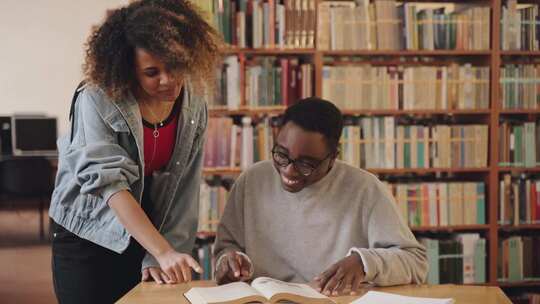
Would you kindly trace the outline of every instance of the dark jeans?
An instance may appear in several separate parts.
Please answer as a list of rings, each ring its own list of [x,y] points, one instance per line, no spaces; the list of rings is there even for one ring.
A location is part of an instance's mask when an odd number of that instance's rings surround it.
[[[132,238],[129,247],[121,254],[117,253],[84,239],[80,238],[57,224],[53,223],[52,261],[53,279],[55,293],[60,304],[81,303],[113,303],[139,283],[141,278],[141,262],[145,252],[143,248]]]

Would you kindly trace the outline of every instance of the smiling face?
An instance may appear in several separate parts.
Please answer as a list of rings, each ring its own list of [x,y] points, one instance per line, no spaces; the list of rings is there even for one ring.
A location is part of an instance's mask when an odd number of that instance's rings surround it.
[[[135,48],[135,73],[139,86],[135,91],[138,98],[139,99],[150,101],[165,101],[172,102],[178,99],[184,80],[168,71],[163,62],[142,48]]]
[[[304,130],[293,122],[289,120],[280,130],[276,140],[276,145],[273,151],[282,156],[287,157],[296,162],[296,166],[291,163],[285,166],[278,165],[274,158],[274,165],[280,176],[283,188],[287,191],[295,193],[316,182],[323,178],[328,172],[332,166],[336,156],[330,150],[323,134]],[[302,175],[297,168],[299,166],[315,168],[309,176]]]

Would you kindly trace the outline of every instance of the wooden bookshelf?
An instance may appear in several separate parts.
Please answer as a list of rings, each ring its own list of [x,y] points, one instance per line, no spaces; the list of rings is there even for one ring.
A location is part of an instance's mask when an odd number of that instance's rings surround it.
[[[372,57],[374,62],[388,63],[378,60],[382,58],[395,65],[407,59],[417,60],[413,57],[426,57],[429,61],[429,65],[446,64],[449,60],[462,61],[467,60],[472,63],[482,63],[490,68],[489,109],[465,110],[416,110],[412,111],[376,110],[344,110],[343,115],[362,116],[392,116],[396,117],[417,116],[450,116],[472,120],[476,119],[489,126],[488,154],[488,165],[484,168],[440,168],[418,169],[366,169],[374,174],[383,175],[426,175],[444,173],[460,175],[476,174],[479,181],[484,181],[486,185],[486,225],[476,225],[441,227],[412,227],[413,232],[453,233],[458,232],[481,232],[488,239],[486,250],[487,285],[506,287],[540,287],[540,281],[500,282],[497,276],[498,244],[501,238],[499,234],[506,231],[518,234],[523,231],[540,230],[540,224],[513,226],[502,226],[498,224],[499,194],[499,184],[502,173],[540,173],[540,167],[528,168],[520,168],[499,166],[499,120],[507,116],[517,120],[525,116],[530,117],[540,114],[540,109],[502,109],[500,76],[503,63],[532,58],[540,57],[540,51],[506,51],[501,49],[501,20],[503,0],[482,0],[473,2],[489,5],[491,9],[490,42],[490,49],[474,51],[464,50],[355,50],[333,51],[313,49],[247,49],[229,48],[223,53],[240,56],[242,61],[247,56],[283,56],[296,55],[309,61],[314,65],[314,95],[321,96],[322,89],[322,69],[327,58],[352,57]],[[246,109],[237,110],[217,109],[210,110],[211,116],[258,115],[273,115],[281,113],[284,109]],[[241,173],[240,168],[205,168],[204,175],[220,174],[227,175],[236,175]],[[437,3],[453,3],[470,4],[471,0],[416,0],[412,2]],[[538,0],[524,0],[519,3],[538,3]],[[347,62],[338,64],[351,64]]]
[[[479,50],[478,51],[474,50],[469,51],[465,50],[349,50],[340,50],[338,51],[318,51],[324,56],[390,56],[394,57],[409,56],[416,56],[414,57],[424,56],[490,56],[491,52],[488,50],[485,51]]]
[[[517,50],[514,50],[510,51],[502,51],[499,53],[503,56],[526,56],[528,57],[533,56],[535,57],[540,56],[540,51],[525,51]]]
[[[520,287],[536,287],[540,286],[540,280],[525,280],[521,281],[499,281],[494,285],[505,288]]]
[[[489,173],[489,168],[418,168],[396,169],[374,169],[369,168],[364,170],[366,170],[374,174],[389,175],[399,175],[414,174],[421,175],[437,173],[447,173],[451,174],[456,173]]]
[[[223,167],[216,167],[212,168],[204,168],[203,171],[203,175],[209,176],[210,175],[238,175],[243,171],[239,168]]]
[[[533,173],[540,172],[540,167],[528,167],[530,168],[524,167],[498,167],[498,171],[502,173]]]
[[[536,115],[540,114],[540,109],[502,109],[500,112],[501,115]]]
[[[228,48],[223,51],[224,54],[231,55],[237,55],[241,54],[246,55],[269,55],[273,56],[278,55],[313,55],[318,51],[314,49],[292,49],[282,48],[284,49],[276,48],[262,48],[258,49],[232,48]]]
[[[479,109],[477,110],[413,110],[350,110],[344,110],[341,112],[345,115],[364,116],[436,116],[440,115],[449,116],[459,115],[468,116],[481,115],[485,116],[490,114],[490,111],[487,109]]]
[[[521,224],[519,225],[502,225],[498,226],[498,229],[501,231],[514,232],[524,230],[540,230],[540,224]]]
[[[438,173],[459,174],[472,173],[489,173],[489,168],[418,168],[396,169],[387,169],[369,168],[365,170],[377,175],[397,175],[397,176],[410,174],[421,175],[431,174]],[[239,168],[221,167],[215,167],[213,168],[203,168],[203,175],[239,175],[243,170]]]
[[[482,231],[486,231],[490,229],[490,226],[486,224],[487,225],[471,225],[449,226],[437,226],[415,227],[410,227],[413,232],[445,232],[449,233],[458,232],[469,232]]]
[[[251,108],[243,107],[236,110],[229,110],[225,108],[209,108],[209,115],[214,117],[221,116],[247,115],[251,116],[264,115],[274,115],[281,114],[285,110],[285,106],[274,106],[270,107],[261,107]]]
[[[492,112],[488,109],[481,109],[461,110],[457,109],[445,110],[436,110],[432,109],[420,110],[383,110],[362,109],[358,110],[342,110],[343,115],[360,116],[489,116]],[[265,115],[278,115],[283,113],[287,107],[284,106],[271,106],[267,107],[244,107],[234,110],[230,110],[225,107],[217,107],[209,108],[209,115],[214,117],[221,116],[225,116],[246,115],[250,116]],[[540,110],[538,112],[540,115]]]

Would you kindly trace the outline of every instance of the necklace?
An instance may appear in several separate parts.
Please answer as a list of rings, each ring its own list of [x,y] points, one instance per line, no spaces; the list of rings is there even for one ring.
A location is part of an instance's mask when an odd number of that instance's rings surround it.
[[[152,133],[154,138],[156,139],[158,138],[160,134],[159,135],[158,124],[159,126],[159,127],[163,127],[163,120],[159,119],[158,117],[148,105],[146,102],[143,102],[153,118],[157,123],[153,123],[154,129],[153,133]]]

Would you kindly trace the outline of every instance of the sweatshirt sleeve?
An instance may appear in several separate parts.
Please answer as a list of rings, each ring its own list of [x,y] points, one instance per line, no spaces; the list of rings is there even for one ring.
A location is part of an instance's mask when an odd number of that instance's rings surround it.
[[[368,216],[367,224],[363,228],[368,234],[369,248],[351,248],[350,253],[357,252],[360,256],[365,268],[365,281],[372,282],[380,286],[387,286],[405,284],[420,284],[425,281],[427,274],[427,261],[425,249],[416,239],[398,212],[394,199],[382,183],[377,181],[372,193],[368,196],[374,201]]]
[[[244,175],[241,175],[236,181],[233,186],[230,193],[225,209],[218,227],[214,252],[214,256],[217,261],[225,252],[232,250],[245,253],[245,238],[244,215],[244,196],[246,184]]]

